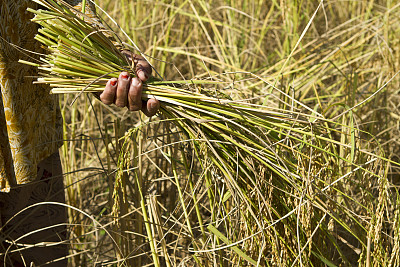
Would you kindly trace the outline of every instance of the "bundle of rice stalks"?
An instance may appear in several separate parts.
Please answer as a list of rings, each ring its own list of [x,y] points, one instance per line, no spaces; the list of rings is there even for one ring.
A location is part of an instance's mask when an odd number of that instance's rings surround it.
[[[289,175],[293,175],[293,161],[287,157],[280,159],[276,151],[276,143],[286,140],[294,140],[301,141],[303,135],[323,140],[323,136],[318,133],[319,126],[311,126],[310,120],[302,114],[294,112],[289,113],[259,105],[250,104],[246,100],[236,101],[232,100],[221,91],[206,86],[213,85],[218,86],[222,83],[195,80],[185,81],[160,81],[153,79],[144,85],[143,99],[156,98],[161,102],[161,113],[164,117],[173,119],[191,139],[209,142],[210,152],[215,153],[214,159],[221,170],[230,176],[235,177],[238,170],[244,176],[250,176],[246,167],[239,162],[245,162],[247,157],[251,157],[275,173],[283,178]],[[125,56],[112,40],[119,37],[103,35],[104,29],[99,29],[96,24],[91,25],[92,18],[78,11],[74,10],[65,1],[39,0],[34,0],[49,10],[28,10],[36,15],[32,20],[42,26],[36,39],[45,45],[49,53],[46,57],[42,57],[40,63],[21,61],[20,62],[37,66],[42,76],[35,82],[49,84],[52,88],[51,92],[57,94],[91,92],[102,92],[107,81],[111,78],[116,77],[123,71],[127,71],[134,75],[134,69]],[[287,145],[281,144],[283,149]]]
[[[161,103],[160,116],[174,123],[183,139],[190,141],[199,159],[207,158],[211,165],[200,162],[203,167],[218,173],[229,189],[231,202],[241,210],[246,220],[253,220],[258,229],[249,229],[252,237],[263,235],[276,237],[267,239],[275,249],[285,251],[293,264],[301,258],[292,248],[298,246],[300,251],[309,250],[307,255],[323,262],[327,260],[322,256],[324,247],[339,249],[334,241],[311,241],[319,226],[329,239],[334,240],[325,222],[327,214],[358,239],[364,248],[367,244],[349,229],[350,221],[358,222],[341,203],[334,208],[335,200],[326,193],[333,190],[333,195],[341,195],[340,189],[332,189],[337,182],[354,175],[358,170],[375,177],[368,165],[379,157],[366,153],[362,157],[356,148],[359,141],[355,126],[327,120],[321,115],[298,102],[283,92],[279,92],[296,104],[290,111],[253,104],[247,100],[233,100],[225,93],[222,82],[193,80],[187,81],[163,81],[152,78],[144,85],[142,99],[157,98]],[[48,53],[37,62],[20,61],[38,67],[40,74],[37,83],[49,84],[55,94],[101,92],[109,79],[118,76],[121,71],[127,71],[134,75],[134,67],[120,51],[131,47],[121,42],[117,45],[119,37],[110,30],[102,28],[89,17],[61,0],[33,0],[47,9],[28,10],[36,15],[32,20],[42,26],[36,39],[46,46]],[[255,264],[254,258],[259,257],[266,261],[268,256],[263,254],[266,247],[255,239],[257,246],[250,258],[237,247],[232,246],[240,259]],[[271,191],[268,187],[276,189],[272,197],[279,205],[272,201],[271,214],[263,213],[264,207],[259,207],[256,200],[264,198]],[[318,209],[313,219],[304,214],[296,219],[295,213],[305,209]],[[209,231],[228,244],[238,240],[225,241],[223,234],[210,223]],[[276,229],[272,234],[269,227],[285,220],[287,228]],[[335,139],[333,135],[345,135],[351,141],[349,145]],[[337,217],[337,210],[349,214],[346,222]],[[290,244],[280,236],[297,235]],[[350,171],[346,174],[340,169],[339,164],[344,164]],[[248,240],[249,238],[237,235],[236,239]],[[200,244],[194,246],[196,251],[201,248]],[[330,127],[339,126],[340,131]],[[311,220],[316,229],[311,229]],[[277,254],[270,257],[277,259]],[[349,154],[342,153],[345,149]]]

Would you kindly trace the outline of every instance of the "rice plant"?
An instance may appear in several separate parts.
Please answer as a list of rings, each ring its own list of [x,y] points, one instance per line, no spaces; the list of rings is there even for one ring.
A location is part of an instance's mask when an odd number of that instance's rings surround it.
[[[196,20],[211,45],[203,47],[218,60],[171,46],[172,38],[164,37],[153,49],[153,54],[162,60],[156,70],[161,75],[145,84],[143,98],[157,98],[161,103],[160,113],[155,120],[143,120],[124,133],[118,131],[123,128],[118,122],[114,126],[114,137],[109,137],[107,124],[104,148],[107,156],[108,206],[105,210],[113,217],[112,246],[118,265],[138,266],[151,263],[157,266],[170,265],[278,265],[282,266],[313,265],[349,265],[359,263],[387,265],[398,263],[398,239],[387,241],[383,234],[398,221],[398,213],[389,214],[388,207],[395,207],[388,177],[389,167],[399,165],[387,157],[369,132],[360,128],[356,106],[356,90],[362,86],[357,72],[344,75],[339,67],[349,62],[359,62],[373,53],[352,53],[350,58],[336,59],[329,52],[320,54],[325,38],[331,40],[340,39],[342,25],[338,25],[318,42],[312,40],[296,51],[302,35],[294,29],[302,26],[307,30],[312,24],[311,18],[315,10],[325,7],[325,12],[333,10],[331,6],[319,6],[309,2],[288,8],[259,3],[252,16],[241,16],[238,7],[229,8],[220,19],[212,14],[209,3],[184,1],[179,4],[158,3],[147,19],[158,16],[157,10],[168,13],[165,36],[172,36],[174,19],[179,16],[184,21]],[[100,29],[82,12],[72,11],[64,1],[36,0],[48,10],[29,10],[37,16],[32,20],[43,26],[36,38],[47,47],[49,53],[38,62],[23,62],[36,65],[43,72],[37,82],[51,84],[53,93],[78,94],[101,91],[107,80],[125,70],[135,73],[120,49],[133,49],[135,43],[123,42],[124,36],[110,29]],[[283,14],[286,32],[294,32],[276,40],[288,58],[280,60],[269,58],[260,46],[269,29],[267,17],[279,15],[291,9],[293,14]],[[168,53],[187,58],[195,79],[169,80],[160,78],[174,71],[165,62]],[[250,41],[267,61],[278,61],[263,69],[239,49],[249,46]],[[129,13],[146,4],[121,1],[122,8],[115,4],[108,7],[123,11],[123,28],[129,29]],[[372,40],[367,31],[359,31],[355,51]],[[396,24],[395,19],[389,16],[398,6],[389,6],[381,17]],[[310,10],[308,19],[301,18],[298,11],[305,6]],[[255,37],[245,35],[246,26],[257,28]],[[257,12],[266,14],[265,21],[253,21]],[[340,76],[326,89],[324,81]],[[367,5],[360,16],[366,16],[373,10]],[[228,35],[229,45],[224,45],[226,33],[230,31],[237,34]],[[298,97],[293,88],[303,88]],[[180,23],[183,32],[189,23]],[[250,3],[243,1],[242,7],[251,7]],[[386,81],[380,83],[379,90],[385,88]],[[193,72],[203,68],[206,74]],[[245,22],[235,24],[237,17]],[[237,35],[246,36],[243,42]],[[114,259],[102,263],[113,264]],[[336,102],[345,95],[344,101]]]

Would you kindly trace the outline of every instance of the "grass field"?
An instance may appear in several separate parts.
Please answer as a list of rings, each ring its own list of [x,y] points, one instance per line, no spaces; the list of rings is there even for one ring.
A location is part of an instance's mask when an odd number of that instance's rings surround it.
[[[400,2],[388,0],[343,1],[280,0],[262,1],[237,0],[159,1],[102,0],[97,3],[119,24],[120,29],[100,11],[101,15],[128,45],[136,44],[154,67],[153,76],[166,81],[188,81],[181,89],[231,101],[211,104],[203,108],[211,112],[219,106],[231,106],[241,103],[270,111],[268,118],[255,113],[255,122],[239,112],[231,120],[221,119],[183,108],[165,107],[156,117],[148,118],[142,114],[103,105],[89,94],[80,96],[72,106],[75,95],[61,95],[61,103],[64,120],[63,168],[66,173],[68,204],[77,209],[69,209],[71,241],[71,265],[76,266],[390,266],[400,266],[400,223],[398,186],[400,182],[400,74]]]

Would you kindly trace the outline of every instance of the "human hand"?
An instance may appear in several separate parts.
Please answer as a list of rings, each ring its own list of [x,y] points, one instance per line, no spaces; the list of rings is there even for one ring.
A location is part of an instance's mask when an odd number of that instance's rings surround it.
[[[148,62],[142,57],[138,55],[133,55],[133,60],[129,53],[123,51],[129,60],[134,62],[136,67],[136,77],[130,77],[129,72],[121,72],[118,79],[116,78],[111,78],[107,83],[104,90],[100,95],[100,99],[104,104],[109,105],[114,104],[119,107],[127,107],[131,111],[136,111],[140,110],[149,117],[155,115],[161,105],[157,99],[150,99],[146,101],[142,101],[142,89],[143,83],[150,77],[152,69]]]

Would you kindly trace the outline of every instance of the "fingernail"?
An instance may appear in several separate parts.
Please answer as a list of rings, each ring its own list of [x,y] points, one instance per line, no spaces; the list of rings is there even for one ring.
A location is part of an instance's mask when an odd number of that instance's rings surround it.
[[[140,80],[137,78],[133,78],[132,80],[132,84],[133,86],[137,86],[140,85]]]
[[[129,75],[127,74],[123,74],[120,76],[124,79],[128,79],[129,77]]]
[[[146,81],[149,77],[147,73],[148,72],[143,71],[144,73],[144,75],[146,79]]]
[[[151,102],[150,105],[151,110],[152,109],[156,109],[158,105],[157,103]]]
[[[117,81],[115,80],[111,80],[110,83],[113,87],[114,86],[117,84]]]

